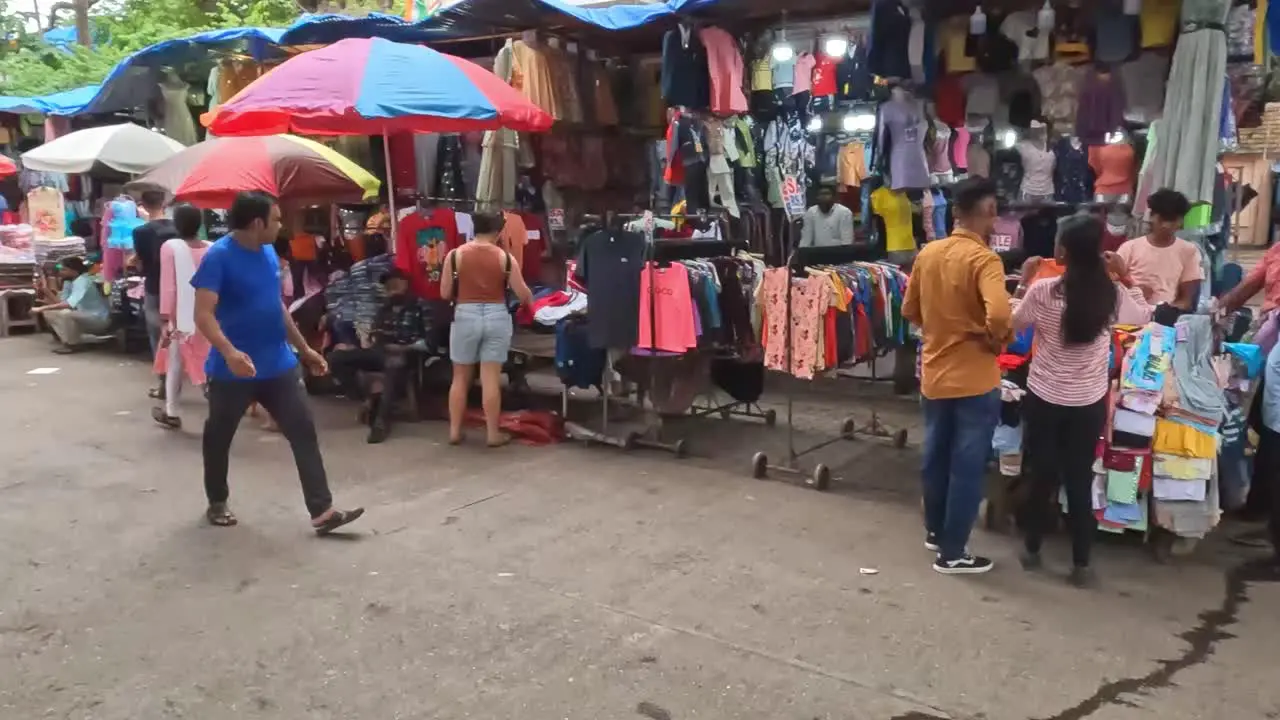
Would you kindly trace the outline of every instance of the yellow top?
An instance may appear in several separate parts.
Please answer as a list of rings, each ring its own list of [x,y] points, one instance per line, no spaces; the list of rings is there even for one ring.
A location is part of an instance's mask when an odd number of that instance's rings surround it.
[[[1156,429],[1152,447],[1154,452],[1182,457],[1206,459],[1217,457],[1217,444],[1215,436],[1200,431],[1190,426],[1159,418],[1156,422]]]
[[[770,60],[766,58],[756,60],[751,63],[751,87],[752,91],[773,91],[773,78]]]
[[[978,235],[958,227],[952,236],[926,244],[915,260],[902,309],[902,316],[922,329],[922,394],[928,399],[953,399],[982,395],[999,387],[1000,372],[995,359],[1003,346],[1012,340],[1012,314],[1001,260]]]
[[[946,71],[950,73],[962,73],[975,71],[977,67],[975,58],[966,54],[966,43],[969,33],[969,17],[962,15],[949,19],[939,26],[940,40]]]
[[[1145,0],[1140,11],[1139,21],[1141,29],[1142,47],[1147,48],[1165,47],[1173,44],[1179,20],[1181,0]]]
[[[891,252],[914,251],[916,247],[913,231],[910,201],[904,192],[894,191],[884,187],[880,187],[871,193],[872,212],[884,221],[886,236],[886,251]]]
[[[864,144],[854,141],[841,147],[838,156],[837,171],[839,184],[843,190],[852,187],[859,187],[867,175],[867,168]]]

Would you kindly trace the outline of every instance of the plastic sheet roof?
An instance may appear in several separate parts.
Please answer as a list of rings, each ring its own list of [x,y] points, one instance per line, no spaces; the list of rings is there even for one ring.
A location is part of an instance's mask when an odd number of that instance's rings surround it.
[[[41,97],[0,96],[0,112],[70,115],[108,112],[145,105],[152,95],[158,68],[199,58],[212,47],[239,47],[259,61],[279,52],[281,46],[336,43],[340,39],[379,37],[398,42],[421,43],[542,27],[560,15],[606,30],[623,30],[637,27],[671,15],[712,5],[718,0],[666,0],[646,3],[606,2],[580,5],[568,0],[455,0],[425,19],[414,23],[397,16],[374,13],[362,18],[325,14],[303,16],[286,28],[248,27],[210,31],[157,43],[122,60],[101,83]]]

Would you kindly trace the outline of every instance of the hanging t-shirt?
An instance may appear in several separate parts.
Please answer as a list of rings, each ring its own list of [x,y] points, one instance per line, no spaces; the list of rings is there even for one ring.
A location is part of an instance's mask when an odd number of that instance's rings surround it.
[[[990,248],[996,252],[1008,252],[1022,249],[1022,230],[1021,219],[1016,215],[1005,214],[996,219],[989,241]]]
[[[474,224],[472,216],[466,213],[455,212],[455,223],[461,242],[470,242],[474,240],[475,236]]]
[[[1095,174],[1094,192],[1098,195],[1129,195],[1133,193],[1136,180],[1135,153],[1133,147],[1126,143],[1115,143],[1106,145],[1090,147],[1089,152],[1089,163]]]
[[[837,91],[837,60],[823,53],[817,59],[814,66],[812,77],[812,90],[814,97],[834,96]]]
[[[575,276],[586,288],[590,298],[588,306],[588,334],[591,348],[629,349],[637,345],[640,315],[641,273],[646,246],[644,236],[638,233],[599,230],[582,240],[575,268]]]
[[[673,263],[667,267],[657,267],[651,263],[641,272],[638,314],[639,332],[636,347],[679,353],[684,353],[697,345],[697,330],[695,326],[694,311],[688,272],[683,264]]]
[[[396,239],[396,266],[408,275],[411,288],[419,297],[430,300],[441,299],[440,288],[444,258],[447,253],[460,245],[454,211],[443,208],[436,208],[428,213],[414,212],[399,222]]]
[[[910,202],[905,193],[891,190],[881,186],[871,193],[872,212],[884,221],[886,252],[902,252],[917,249],[913,233],[912,216]]]
[[[35,238],[60,240],[66,237],[66,224],[63,192],[49,187],[37,187],[27,194],[26,203],[28,223],[33,227]]]
[[[542,266],[542,259],[550,239],[542,217],[532,213],[520,213],[519,217],[524,222],[526,242],[524,248],[521,266],[523,275],[527,282],[531,284],[541,282]]]
[[[918,100],[892,100],[882,104],[880,111],[881,132],[887,135],[890,149],[889,174],[892,189],[917,189],[930,187],[930,174],[924,145],[927,126],[927,122]]]
[[[523,274],[525,248],[528,241],[527,235],[528,230],[521,216],[512,212],[504,212],[504,224],[503,229],[499,235],[499,245],[508,251],[520,266]]]
[[[1144,0],[1140,12],[1139,20],[1141,28],[1141,43],[1143,48],[1154,48],[1172,45],[1176,34],[1179,18],[1181,0]]]
[[[794,72],[794,76],[793,93],[811,92],[812,88],[812,80],[816,61],[813,55],[809,53],[802,53],[796,57]]]

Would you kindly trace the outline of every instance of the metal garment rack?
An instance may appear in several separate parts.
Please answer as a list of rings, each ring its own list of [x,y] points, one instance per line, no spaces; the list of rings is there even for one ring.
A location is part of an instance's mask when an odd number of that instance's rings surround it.
[[[663,440],[663,418],[658,412],[645,409],[647,417],[644,430],[631,432],[624,436],[611,435],[608,430],[608,413],[612,382],[622,379],[613,367],[613,354],[610,350],[606,356],[604,376],[601,386],[602,421],[599,431],[574,423],[566,423],[566,432],[573,438],[629,450],[637,447],[667,451],[680,458],[687,454],[687,441],[682,438],[671,441]],[[738,247],[728,239],[653,239],[652,228],[645,228],[646,250],[641,272],[652,272],[657,264],[681,260],[732,256]],[[717,415],[724,419],[736,416],[762,419],[771,427],[776,421],[776,412],[763,410],[758,404],[736,401],[718,405],[708,402],[700,405],[696,403],[689,410],[688,417],[702,417]],[[652,278],[648,295],[650,319],[650,350],[656,358],[660,352],[656,346],[657,320]],[[610,223],[630,219],[643,219],[646,215],[616,214],[610,217]],[[636,389],[636,405],[645,408],[646,387],[642,386]],[[699,216],[651,215],[655,219],[699,220]],[[568,387],[562,390],[562,409],[567,417]],[[648,387],[653,386],[653,362],[649,366]],[[718,219],[702,216],[701,220],[719,223]],[[727,237],[725,227],[721,224],[721,237]]]
[[[793,477],[803,477],[806,485],[822,491],[829,489],[832,476],[830,468],[826,464],[818,463],[808,470],[800,465],[800,458],[834,444],[864,436],[890,440],[893,447],[901,449],[907,443],[906,429],[891,430],[880,421],[878,411],[873,410],[868,423],[860,424],[851,416],[843,420],[838,434],[802,449],[796,448],[794,417],[794,392],[789,386],[786,393],[787,456],[783,464],[770,464],[766,453],[758,450],[752,458],[752,476],[757,479],[765,479],[771,470]],[[793,249],[787,263],[787,284],[785,322],[786,365],[789,371],[793,364],[793,273],[804,273],[807,266],[824,265],[836,265],[854,262],[874,262],[876,251],[873,246],[843,246],[806,248],[797,247]],[[872,366],[879,356],[875,354],[872,358]]]

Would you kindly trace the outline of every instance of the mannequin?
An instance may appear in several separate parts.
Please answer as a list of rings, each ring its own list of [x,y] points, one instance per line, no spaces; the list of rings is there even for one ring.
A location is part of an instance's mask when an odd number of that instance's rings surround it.
[[[991,171],[991,157],[988,148],[987,136],[989,129],[989,122],[986,118],[970,116],[966,123],[966,128],[969,134],[969,143],[967,147],[967,170],[970,176],[979,177],[990,177]]]
[[[1054,179],[1055,199],[1061,202],[1072,203],[1085,203],[1092,197],[1094,188],[1089,161],[1088,149],[1078,137],[1072,135],[1060,138],[1054,145],[1053,150],[1055,156]]]
[[[1089,151],[1089,163],[1095,174],[1094,193],[1096,202],[1126,203],[1132,195],[1136,178],[1135,155],[1128,133],[1122,127],[1118,127],[1107,135],[1107,144],[1091,147]]]
[[[1023,168],[1023,174],[1020,187],[1021,200],[1031,202],[1052,200],[1054,193],[1053,179],[1056,159],[1054,153],[1047,148],[1047,126],[1042,122],[1034,120],[1023,138],[1017,145]]]
[[[928,135],[927,151],[932,184],[936,186],[949,184],[954,181],[954,172],[949,152],[952,135],[952,129],[937,117],[933,103],[929,102],[925,106],[930,128]]]
[[[922,102],[913,96],[906,87],[899,85],[891,89],[891,99],[882,104],[880,111],[881,118],[877,147],[888,148],[887,158],[890,189],[897,190],[926,188],[930,186],[930,170],[925,148],[926,134],[929,128]]]

